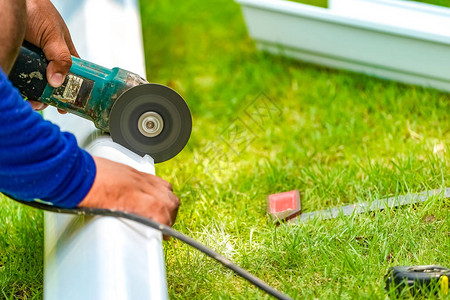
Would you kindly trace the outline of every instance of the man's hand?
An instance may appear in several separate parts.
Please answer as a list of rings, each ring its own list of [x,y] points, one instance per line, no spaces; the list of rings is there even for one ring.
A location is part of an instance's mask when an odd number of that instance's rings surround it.
[[[97,169],[96,177],[93,186],[85,198],[79,205],[81,207],[90,207],[114,209],[137,214],[146,217],[163,224],[170,226],[174,224],[180,202],[177,196],[174,195],[171,184],[156,176],[140,172],[128,166],[98,157],[94,157]]]
[[[42,49],[49,63],[47,70],[47,80],[50,85],[54,87],[59,87],[63,82],[72,64],[71,55],[79,57],[73,43],[68,28],[57,10],[49,0],[26,0],[27,8],[27,25],[25,35],[26,40]],[[34,110],[43,110],[47,105],[38,102],[30,101]]]

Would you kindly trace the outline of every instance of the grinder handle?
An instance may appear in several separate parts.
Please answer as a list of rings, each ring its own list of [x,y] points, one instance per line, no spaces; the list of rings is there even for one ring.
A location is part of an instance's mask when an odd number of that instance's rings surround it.
[[[39,101],[47,85],[46,69],[48,65],[48,61],[41,49],[25,41],[21,49],[15,63],[9,75],[9,79],[16,88],[18,88],[22,95],[29,100]]]

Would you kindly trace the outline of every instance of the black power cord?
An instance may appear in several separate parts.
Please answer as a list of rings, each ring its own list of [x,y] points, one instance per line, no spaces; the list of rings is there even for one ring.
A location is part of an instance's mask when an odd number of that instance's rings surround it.
[[[134,214],[116,210],[92,208],[74,208],[70,209],[57,207],[36,202],[23,201],[12,198],[10,198],[20,203],[34,208],[52,212],[85,216],[107,216],[128,219],[158,230],[164,234],[177,239],[185,243],[209,256],[251,283],[268,294],[278,299],[287,300],[291,298],[268,285],[258,278],[254,276],[244,269],[235,264],[228,259],[199,242],[179,232],[168,226],[159,223],[147,218]]]

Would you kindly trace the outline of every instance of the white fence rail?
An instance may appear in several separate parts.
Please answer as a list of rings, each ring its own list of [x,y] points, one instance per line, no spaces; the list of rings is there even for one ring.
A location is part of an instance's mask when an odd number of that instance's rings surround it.
[[[44,300],[75,299],[109,299],[167,299],[168,297],[161,233],[136,223],[109,217],[82,217],[45,213],[45,233]],[[120,67],[145,76],[145,68],[139,10],[137,0],[53,0],[54,4],[58,9],[67,23],[80,56],[85,59],[106,67]],[[59,115],[55,109],[48,108],[45,112],[45,117],[58,125],[64,130],[75,134],[79,144],[92,154],[127,164],[141,171],[155,174],[153,159],[148,156],[143,158],[112,142],[110,137],[99,132],[91,122],[72,115]]]

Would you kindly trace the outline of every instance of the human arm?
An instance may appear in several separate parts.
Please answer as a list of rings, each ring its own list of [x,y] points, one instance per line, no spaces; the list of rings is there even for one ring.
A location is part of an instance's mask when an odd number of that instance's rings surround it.
[[[3,119],[0,123],[0,191],[21,200],[33,200],[37,198],[57,206],[66,207],[82,206],[115,209],[132,212],[168,225],[174,224],[180,200],[174,195],[170,184],[155,176],[139,172],[125,165],[91,156],[77,146],[75,139],[72,134],[60,132],[58,127],[43,119],[40,115],[32,111],[31,106],[21,98],[17,90],[12,87],[5,74],[0,69],[0,115]],[[4,17],[3,12],[17,12],[13,18],[0,18],[0,28],[12,28],[18,26],[16,39],[10,40],[11,35],[0,35],[0,52],[4,48],[7,55],[0,56],[0,65],[8,72],[21,46],[25,28],[19,28],[24,23],[25,15],[20,9],[24,9],[24,5],[16,7],[17,11],[7,9],[8,5],[18,3],[24,4],[25,0],[7,0],[0,3],[0,16]],[[35,34],[49,35],[48,45],[55,43],[50,40],[57,39],[60,46],[62,39],[67,44],[64,35],[51,33],[54,27],[50,26],[47,31],[39,31]],[[36,14],[42,18],[48,18],[47,14]],[[45,2],[52,4],[47,0],[34,0]],[[66,65],[67,72],[70,66]],[[60,18],[58,22],[64,22]],[[44,40],[42,36],[39,41]]]
[[[91,157],[78,149],[74,137],[66,133],[60,133],[58,128],[50,123],[43,120],[41,116],[33,112],[30,107],[20,96],[7,79],[5,74],[0,70],[0,115],[2,119],[0,126],[0,190],[24,200],[32,200],[36,198],[50,199],[55,205],[69,206],[78,204],[87,192],[92,184],[95,173],[95,165]],[[27,12],[26,5],[28,0],[4,0],[0,4],[0,65],[7,74],[13,64],[24,39],[27,26]],[[83,181],[78,180],[80,184],[74,183],[80,189],[77,191],[70,191],[59,181],[64,178],[72,182],[76,164],[81,169],[93,173]],[[67,164],[68,168],[58,169]],[[61,186],[60,192],[56,189]]]
[[[61,132],[57,126],[45,120],[38,114],[32,111],[31,106],[21,98],[18,92],[7,79],[5,74],[0,71],[0,114],[4,120],[0,124],[0,191],[18,199],[30,201],[37,199],[62,207],[71,207],[80,206],[115,209],[135,213],[167,225],[173,225],[178,210],[179,200],[173,193],[171,185],[165,181],[153,175],[142,173],[128,166],[97,157],[92,157],[86,152],[78,147],[74,136],[69,133]]]

